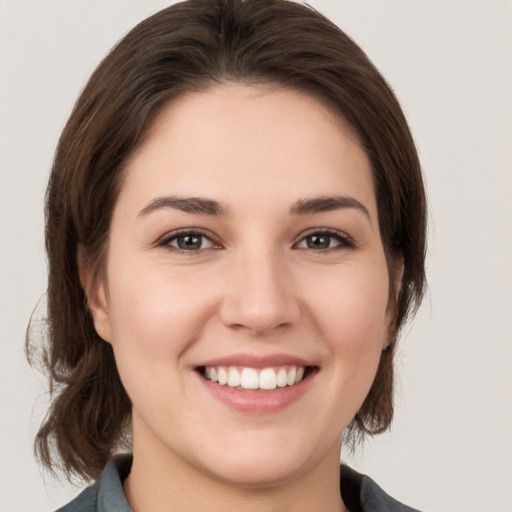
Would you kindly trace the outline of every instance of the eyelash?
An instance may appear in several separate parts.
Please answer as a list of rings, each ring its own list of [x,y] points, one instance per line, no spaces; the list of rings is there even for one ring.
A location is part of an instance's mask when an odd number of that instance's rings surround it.
[[[210,234],[205,233],[200,229],[190,228],[186,228],[171,233],[163,237],[157,244],[160,247],[162,247],[170,251],[190,255],[204,251],[205,249],[192,250],[182,249],[170,245],[172,241],[176,240],[180,237],[189,236],[197,236],[209,240],[213,246],[212,248],[217,248],[222,245]]]
[[[305,249],[313,250],[314,252],[323,253],[329,252],[334,250],[351,249],[355,249],[356,245],[351,237],[344,233],[335,230],[323,229],[318,229],[309,232],[304,236],[300,239],[299,243],[314,235],[332,238],[338,242],[338,245],[324,249],[320,249],[316,250],[309,248]]]
[[[208,249],[218,249],[222,245],[210,234],[208,234],[200,229],[186,228],[174,232],[162,238],[157,244],[157,246],[165,248],[170,251],[190,255],[196,254]],[[344,233],[338,231],[326,229],[316,229],[304,235],[294,246],[296,246],[304,241],[309,237],[314,235],[332,238],[339,243],[335,246],[316,250],[311,248],[299,248],[302,250],[310,250],[316,253],[325,253],[337,250],[355,249],[356,245],[352,238]],[[170,244],[181,236],[197,236],[208,240],[212,245],[212,247],[204,248],[200,248],[196,250],[190,249],[181,249]]]

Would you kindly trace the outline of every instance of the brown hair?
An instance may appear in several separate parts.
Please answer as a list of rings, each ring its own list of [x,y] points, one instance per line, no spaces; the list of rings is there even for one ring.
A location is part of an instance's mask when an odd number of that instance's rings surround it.
[[[362,51],[346,34],[314,9],[286,0],[191,0],[168,7],[140,23],[118,43],[96,69],[79,98],[59,140],[46,197],[46,245],[49,269],[47,294],[48,308],[48,342],[42,355],[55,399],[36,437],[36,452],[45,466],[90,479],[98,476],[110,456],[125,442],[131,418],[131,404],[118,375],[111,346],[96,334],[79,278],[77,260],[79,244],[92,268],[99,273],[108,239],[111,216],[122,184],[124,164],[143,139],[153,118],[169,100],[186,92],[202,90],[222,82],[268,83],[303,91],[328,103],[356,131],[372,165],[382,239],[390,271],[390,296],[396,311],[395,336],[423,295],[426,218],[426,203],[419,161],[409,128],[391,88]],[[348,429],[350,435],[380,433],[388,427],[393,415],[393,356],[395,342],[382,355],[374,384]],[[395,287],[395,261],[403,257],[403,278],[398,291]]]

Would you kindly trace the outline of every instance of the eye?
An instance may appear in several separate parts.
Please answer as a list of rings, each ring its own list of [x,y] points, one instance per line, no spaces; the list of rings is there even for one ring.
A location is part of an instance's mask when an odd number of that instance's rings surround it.
[[[176,233],[163,239],[159,245],[174,250],[190,252],[194,252],[219,246],[213,242],[211,238],[202,233],[193,231],[186,231],[184,232]]]
[[[305,237],[298,243],[297,247],[303,249],[311,249],[319,251],[340,248],[353,248],[354,244],[348,236],[335,231],[320,231],[311,233]]]

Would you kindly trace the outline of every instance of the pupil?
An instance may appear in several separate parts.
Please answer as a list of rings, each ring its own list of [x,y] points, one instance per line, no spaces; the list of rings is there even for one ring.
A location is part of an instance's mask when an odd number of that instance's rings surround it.
[[[189,250],[192,249],[201,249],[201,235],[186,235],[180,237],[177,239],[178,245],[181,249]]]
[[[325,248],[329,248],[330,243],[330,237],[325,235],[312,235],[309,237],[308,244],[309,248],[319,248],[323,249]]]

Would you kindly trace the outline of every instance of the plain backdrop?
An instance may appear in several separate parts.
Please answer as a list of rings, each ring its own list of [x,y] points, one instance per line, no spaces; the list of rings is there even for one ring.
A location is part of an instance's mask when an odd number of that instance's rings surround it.
[[[310,4],[325,13],[361,45],[393,86],[407,115],[421,155],[429,195],[430,241],[428,260],[429,293],[418,316],[403,338],[398,358],[397,412],[391,432],[369,442],[352,457],[344,453],[342,457],[356,468],[372,476],[390,494],[418,508],[431,511],[512,512],[512,3],[508,0],[316,0]],[[25,330],[30,314],[45,290],[46,273],[43,233],[43,198],[55,144],[77,96],[89,74],[114,43],[136,23],[169,3],[162,0],[0,0],[0,351],[0,511],[11,512],[51,511],[72,498],[80,490],[43,475],[32,457],[32,439],[46,409],[45,379],[27,366],[23,351]]]

